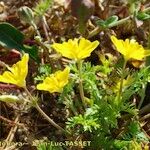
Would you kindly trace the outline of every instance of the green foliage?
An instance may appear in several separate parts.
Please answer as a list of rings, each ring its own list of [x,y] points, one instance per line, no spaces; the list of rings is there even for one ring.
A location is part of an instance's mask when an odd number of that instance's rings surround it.
[[[127,128],[127,129],[126,133],[122,136],[123,139],[127,141],[131,141],[131,140],[135,139],[139,142],[145,141],[143,142],[148,142],[148,139],[147,138],[141,130],[140,123],[138,121],[134,120],[135,121],[131,121]]]
[[[94,149],[100,149],[109,150],[113,149],[113,140],[110,134],[111,133],[107,134],[101,131],[101,129],[98,130],[94,131],[92,135],[91,134],[91,139],[92,143],[91,141],[91,147]]]
[[[71,128],[76,128],[74,127],[78,126],[79,130],[78,132],[82,132],[82,129],[85,133],[87,131],[92,132],[92,128],[96,130],[96,128],[97,130],[100,126],[97,121],[98,119],[95,117],[93,116],[97,113],[97,109],[96,106],[91,107],[93,108],[88,108],[85,113],[84,115],[79,114],[79,115],[72,117],[68,119],[68,122],[66,122],[67,126],[66,127],[70,129]]]
[[[84,112],[78,112],[73,114],[75,115],[70,114],[71,116],[66,123],[67,130],[72,130],[76,131],[76,134],[86,133],[90,132],[92,141],[92,147],[97,148],[104,148],[105,150],[114,149],[128,149],[133,142],[131,141],[135,140],[139,142],[147,140],[144,134],[141,130],[140,123],[135,119],[138,114],[138,110],[135,105],[130,101],[131,97],[135,94],[141,96],[141,90],[143,91],[142,93],[144,94],[143,86],[149,81],[150,72],[149,67],[144,67],[137,71],[133,70],[126,69],[125,73],[122,75],[122,69],[118,66],[112,63],[112,60],[110,56],[106,59],[107,58],[103,56],[99,56],[102,64],[97,66],[93,66],[88,62],[82,64],[82,76],[85,95],[86,105],[87,106]],[[74,105],[74,100],[76,101],[78,100],[74,98],[78,82],[78,67],[74,64],[70,64],[71,72],[71,79],[69,83],[65,88],[63,92],[60,97],[61,102],[62,102],[71,110],[78,111],[79,106]],[[122,94],[122,100],[120,104],[115,102],[118,92],[117,87],[121,77],[125,79],[126,83],[123,87]],[[114,134],[114,130],[119,130],[119,124],[118,120],[123,119],[125,115],[130,116],[127,120],[123,120],[124,124],[125,131],[116,139]],[[128,125],[128,121],[132,122]],[[132,118],[132,121],[129,119]]]
[[[120,109],[122,112],[125,112],[130,114],[134,116],[138,115],[138,109],[136,109],[135,104],[131,104],[130,102],[126,102],[125,104],[124,102]]]
[[[37,5],[34,10],[37,15],[39,16],[43,16],[46,12],[51,6],[53,2],[53,0],[40,0],[40,1]]]
[[[137,72],[135,72],[133,73],[135,80],[134,84],[135,90],[135,91],[139,91],[143,84],[147,84],[149,82],[150,74],[150,67],[148,66],[149,67],[145,67],[141,69]],[[140,94],[139,92],[138,94]]]
[[[117,150],[121,150],[119,149],[126,150],[127,150],[129,145],[130,145],[131,141],[119,140],[115,140],[114,143],[114,148]]]
[[[49,64],[45,64],[43,65],[41,64],[38,69],[38,76],[37,76],[34,78],[36,82],[37,81],[43,81],[45,78],[46,77],[50,75],[51,73],[51,68]]]
[[[146,150],[148,150],[148,146],[146,149],[146,146],[143,146],[142,143],[137,142],[134,140],[127,141],[119,140],[115,140],[114,145],[114,149],[118,150],[122,149],[120,150],[143,150],[141,149]]]
[[[82,75],[83,79],[84,89],[87,95],[90,95],[89,98],[91,101],[91,105],[93,102],[94,100],[95,102],[102,98],[101,95],[101,94],[97,86],[98,82],[96,78],[96,75],[95,75],[98,70],[100,69],[99,66],[93,66],[89,63],[88,62],[84,64],[82,70]]]
[[[140,5],[142,1],[143,0],[128,0],[129,8],[130,13],[134,15],[136,15],[140,9]]]
[[[58,146],[54,146],[49,143],[45,142],[38,144],[37,148],[36,146],[37,150],[63,150],[63,148]]]
[[[149,20],[150,18],[150,14],[144,12],[140,12],[137,14],[137,18],[140,20]]]
[[[23,47],[22,44],[24,37],[24,35],[18,30],[13,26],[7,23],[1,23],[0,26],[0,45],[4,47],[6,47],[10,49],[15,48],[13,49],[22,50]]]
[[[117,23],[118,19],[118,16],[114,16],[116,15],[110,17],[106,20],[97,20],[97,22],[96,22],[98,26],[101,26],[103,28],[108,28],[112,26]]]
[[[99,66],[100,71],[99,69],[99,71],[102,76],[107,76],[111,73],[113,69],[113,64],[112,66],[114,57],[110,54],[109,53],[107,54],[99,54],[100,62],[101,60],[102,65]]]
[[[23,51],[27,53],[29,53],[30,57],[37,61],[38,62],[39,60],[38,55],[38,51],[36,47],[35,46],[31,47],[32,46],[27,46],[23,45],[24,35],[18,30],[13,26],[8,23],[0,23],[0,45],[8,49],[15,49],[19,51]]]
[[[134,121],[130,123],[128,127],[130,133],[134,138],[135,134],[136,136],[139,131],[140,131],[140,127],[138,122],[136,121]]]
[[[68,82],[61,93],[53,93],[52,98],[56,98],[56,102],[64,104],[66,113],[66,130],[75,135],[69,135],[72,139],[78,137],[86,138],[91,141],[91,147],[94,149],[100,149],[109,150],[113,149],[118,150],[139,150],[143,148],[143,143],[148,143],[149,141],[142,130],[138,114],[140,108],[145,97],[145,92],[147,83],[150,82],[150,68],[144,65],[140,68],[136,69],[131,69],[127,66],[123,67],[124,61],[124,57],[116,63],[114,57],[110,54],[100,54],[99,57],[100,60],[99,65],[95,66],[90,63],[83,60],[77,59],[77,61],[73,61],[69,60],[70,74],[69,72],[70,77]],[[29,53],[30,57],[39,62],[37,47],[24,45],[23,42],[25,37],[21,32],[11,25],[7,23],[0,23],[0,45],[8,49],[15,49],[19,51]],[[34,12],[29,8],[25,6],[19,9],[19,14],[22,20],[33,26],[38,36],[37,38],[34,38],[41,48],[41,53],[47,54],[46,61],[49,56],[49,48],[44,41],[44,34],[41,36],[35,23],[35,19],[43,17],[52,5],[54,0],[41,0],[34,9]],[[150,12],[146,11],[140,12],[141,0],[129,0],[127,1],[129,8],[130,16],[119,20],[118,16],[125,16],[123,15],[114,16],[116,15],[111,16],[105,20],[99,19],[96,23],[101,31],[124,23],[128,20],[137,19],[144,21],[150,19]],[[86,22],[93,13],[94,5],[92,2],[85,1],[79,4],[80,11],[76,1],[71,1],[74,2],[72,10],[73,14],[79,21],[79,30],[84,36]],[[52,73],[51,66],[48,64],[39,65],[37,76],[34,78],[36,83],[42,81]],[[49,143],[44,142],[37,145],[37,150],[61,150],[64,148],[57,146],[53,146]],[[20,102],[20,99],[14,95],[0,95],[0,101],[4,102],[13,103]],[[29,102],[36,108],[38,108],[37,102],[38,98],[31,95],[29,92],[25,91],[33,102]],[[52,41],[59,40],[59,38],[55,34],[51,34],[55,36],[51,38],[48,44]],[[63,63],[58,62],[55,66],[61,66]],[[94,24],[92,21],[92,25],[88,24],[92,29]],[[69,17],[66,14],[62,17]],[[60,82],[57,80],[53,83]],[[65,26],[66,25],[67,20],[65,20]],[[53,114],[55,118],[55,110]],[[81,89],[81,82],[83,87]],[[65,41],[64,37],[61,38]],[[91,29],[89,28],[89,34]],[[53,23],[53,16],[52,21]]]
[[[49,64],[43,64],[45,65],[41,65],[39,68],[39,73],[41,74],[45,74],[47,77],[51,72],[51,68]]]

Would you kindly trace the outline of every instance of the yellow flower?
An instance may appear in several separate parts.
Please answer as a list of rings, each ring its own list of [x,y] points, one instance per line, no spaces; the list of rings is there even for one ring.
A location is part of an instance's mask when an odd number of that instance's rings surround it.
[[[52,48],[53,48],[63,56],[70,59],[80,60],[90,56],[92,51],[99,45],[99,42],[98,41],[90,42],[91,41],[84,39],[86,38],[81,38],[80,40],[75,38],[74,40],[70,39],[69,38],[68,42],[63,42],[62,44],[58,43],[54,43],[52,46]]]
[[[150,55],[150,51],[149,50],[145,50],[142,45],[139,45],[136,41],[132,39],[133,40],[126,39],[125,41],[121,40],[118,40],[115,36],[111,36],[111,39],[117,50],[119,52],[123,55],[125,60],[128,61],[130,59],[141,60],[145,57]]]
[[[50,77],[46,77],[44,81],[42,81],[44,82],[37,85],[37,89],[40,90],[49,91],[50,93],[57,92],[61,93],[63,89],[63,88],[68,82],[69,74],[70,70],[69,67],[67,67],[62,71],[58,71],[53,74],[50,75]]]
[[[25,55],[21,58],[23,59],[21,60],[15,64],[11,67],[7,67],[8,69],[8,71],[6,71],[1,75],[0,76],[0,82],[6,83],[10,83],[16,85],[20,87],[25,87],[26,85],[26,81],[25,81],[28,71],[28,65],[29,55],[27,54],[23,54]]]

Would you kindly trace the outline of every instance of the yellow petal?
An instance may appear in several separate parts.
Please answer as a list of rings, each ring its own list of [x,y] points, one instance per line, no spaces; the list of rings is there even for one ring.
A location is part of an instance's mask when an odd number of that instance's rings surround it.
[[[10,71],[6,71],[1,75],[0,76],[0,82],[7,83],[15,84],[16,85],[20,87],[25,87],[26,85],[26,81],[25,81],[28,71],[28,64],[29,56],[28,54],[24,54],[24,55],[21,60],[21,61],[18,62],[11,67],[8,67],[8,70]]]
[[[55,86],[58,84],[55,80],[54,81],[52,77],[50,78],[51,77],[46,77],[46,78],[43,82],[43,83],[37,85],[37,89],[39,90],[50,91],[48,92],[53,93],[54,89],[57,90],[55,89],[59,89]]]
[[[123,44],[123,40],[118,40],[115,36],[111,36],[111,39],[117,50],[119,52],[124,55],[126,54],[124,48]]]
[[[143,60],[144,57],[149,56],[150,56],[150,51],[145,50],[142,45],[139,45],[135,40],[131,39],[132,40],[126,39],[125,41],[121,40],[118,40],[115,36],[111,36],[111,39],[117,50],[119,52],[123,55],[125,60],[127,61],[131,59],[140,60],[140,61]]]
[[[69,67],[67,67],[62,71],[58,71],[53,74],[52,73],[50,77],[45,77],[47,78],[43,81],[44,82],[37,85],[37,89],[40,90],[49,91],[51,93],[57,92],[60,93],[62,92],[63,88],[68,82],[69,74],[70,70]]]
[[[150,50],[146,50],[145,49],[144,54],[145,57],[150,56]]]
[[[67,41],[69,42],[63,42],[62,44],[56,43],[53,44],[52,47],[53,48],[58,52],[62,54],[61,55],[67,58],[71,59],[75,59],[76,57],[76,51],[74,50],[76,50],[78,45],[76,44],[78,44],[78,40],[76,39],[74,39],[74,41],[70,39],[70,40]]]
[[[80,41],[79,46],[79,52],[78,57],[79,59],[83,59],[89,57],[90,56],[92,51],[99,45],[99,42],[98,41],[90,42],[89,40],[85,40],[83,37]]]
[[[68,81],[70,69],[71,68],[67,67],[64,69],[64,71],[59,74],[58,73],[56,77],[59,83],[60,87],[62,87],[68,83]]]
[[[0,76],[0,82],[7,83],[16,84],[16,80],[14,78],[13,74],[11,72],[7,71],[6,71],[1,75]]]
[[[61,55],[67,58],[76,60],[80,60],[90,56],[91,52],[97,47],[99,43],[98,41],[90,42],[91,41],[84,39],[86,38],[81,38],[80,40],[75,38],[74,40],[69,39],[68,42],[63,42],[62,44],[56,43],[53,44],[52,47],[53,48],[58,52],[62,54]]]
[[[55,74],[55,76],[59,82],[59,80],[62,81],[60,80],[64,81],[67,80],[69,76],[70,69],[71,68],[67,67],[63,70],[65,71],[57,71]]]

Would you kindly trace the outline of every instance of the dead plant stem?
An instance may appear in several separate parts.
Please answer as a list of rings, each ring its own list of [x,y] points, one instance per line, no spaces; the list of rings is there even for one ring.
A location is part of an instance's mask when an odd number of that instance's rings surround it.
[[[25,90],[28,95],[32,101],[33,103],[33,105],[42,116],[52,125],[59,130],[63,131],[61,132],[66,132],[64,129],[57,124],[46,114],[45,113],[39,106],[37,102],[28,90],[26,87]]]

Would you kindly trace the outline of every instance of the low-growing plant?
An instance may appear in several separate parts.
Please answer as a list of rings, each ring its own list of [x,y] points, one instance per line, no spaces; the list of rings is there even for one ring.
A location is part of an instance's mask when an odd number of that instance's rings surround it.
[[[147,84],[150,82],[150,68],[145,61],[150,55],[150,51],[145,48],[134,39],[119,39],[114,35],[110,35],[109,39],[111,43],[112,49],[118,53],[118,58],[111,53],[97,52],[99,60],[96,66],[88,60],[94,50],[99,48],[101,44],[98,40],[93,41],[88,39],[101,30],[105,31],[108,29],[124,23],[131,18],[142,20],[147,20],[150,16],[148,11],[141,11],[139,7],[137,8],[141,2],[136,0],[128,0],[129,7],[131,16],[121,19],[115,15],[109,17],[105,20],[99,19],[95,22],[99,27],[90,34],[87,39],[82,36],[86,36],[84,26],[87,22],[87,18],[83,23],[79,16],[73,15],[78,18],[79,26],[79,30],[82,35],[81,37],[66,40],[62,38],[64,42],[51,42],[47,34],[47,41],[42,37],[36,24],[37,18],[43,21],[46,34],[48,29],[47,23],[44,16],[52,4],[52,0],[40,1],[33,10],[27,7],[22,7],[18,13],[22,20],[34,27],[37,36],[33,37],[38,47],[23,45],[24,35],[14,27],[6,23],[0,24],[0,32],[4,37],[0,36],[0,45],[6,48],[11,49],[15,48],[20,51],[21,59],[16,63],[9,65],[1,62],[3,69],[0,76],[0,82],[7,84],[12,84],[17,87],[19,94],[1,92],[0,101],[17,105],[21,105],[21,109],[22,113],[18,114],[15,120],[15,131],[13,126],[6,140],[6,144],[2,148],[8,148],[7,142],[11,142],[14,134],[20,124],[21,118],[21,114],[26,110],[35,108],[43,118],[48,122],[50,126],[58,131],[64,138],[63,140],[71,140],[71,148],[77,147],[78,150],[85,146],[73,142],[86,141],[91,141],[89,146],[84,149],[125,150],[148,150],[149,136],[143,131],[143,125],[145,122],[140,120],[141,110],[144,101]],[[59,106],[63,107],[64,113],[63,123],[49,115],[47,113],[41,103],[44,105],[45,103],[44,95],[48,94],[51,100],[53,97],[57,108],[62,110]],[[69,145],[57,146],[53,146],[44,141],[36,146],[38,150],[56,150],[67,149]],[[35,61],[36,68],[34,74],[30,75],[30,59]],[[82,12],[90,4],[93,10],[94,6],[91,0],[89,4],[86,2],[79,4],[85,6],[80,8]],[[32,87],[28,82],[27,76],[32,79],[34,85]],[[55,141],[58,138],[48,137],[49,140]],[[88,16],[92,15],[92,9],[91,12]],[[29,89],[33,89],[32,93]]]
[[[40,107],[36,98],[29,93],[26,84],[26,77],[28,73],[28,65],[29,55],[25,53],[20,61],[10,67],[6,65],[7,70],[0,76],[0,81],[4,83],[10,83],[18,86],[24,89],[24,90],[28,96],[28,99],[22,95],[22,102],[24,102],[24,106],[28,104],[36,108],[43,117],[52,125],[65,134],[71,136],[74,132],[76,136],[90,134],[87,140],[92,140],[91,147],[96,148],[113,149],[122,146],[121,149],[126,148],[130,149],[134,146],[140,147],[140,142],[148,142],[147,138],[142,131],[141,125],[138,119],[138,109],[136,109],[141,107],[144,96],[146,83],[149,82],[150,73],[148,66],[136,71],[129,70],[126,66],[129,59],[141,60],[145,57],[150,55],[150,51],[145,49],[134,40],[127,39],[124,41],[118,39],[112,35],[111,39],[118,51],[123,55],[124,61],[122,69],[113,64],[113,60],[109,54],[106,59],[105,55],[100,55],[101,64],[96,66],[93,65],[89,62],[85,62],[84,59],[89,56],[94,49],[98,46],[99,42],[97,41],[91,42],[83,38],[79,39],[70,40],[61,44],[57,43],[52,44],[52,47],[63,56],[72,60],[70,64],[62,71],[56,71],[55,73],[51,73],[51,68],[47,65],[39,67],[39,73],[43,76],[34,78],[40,82],[42,82],[36,85],[37,90],[43,90],[52,93],[60,93],[59,102],[65,104],[69,112],[65,130],[56,123],[47,115],[44,112]],[[5,96],[1,95],[0,100],[7,102],[18,102],[13,100],[15,96]],[[135,95],[139,95],[141,97],[141,101],[137,107],[133,101]],[[39,146],[38,149],[43,149],[43,146]]]

